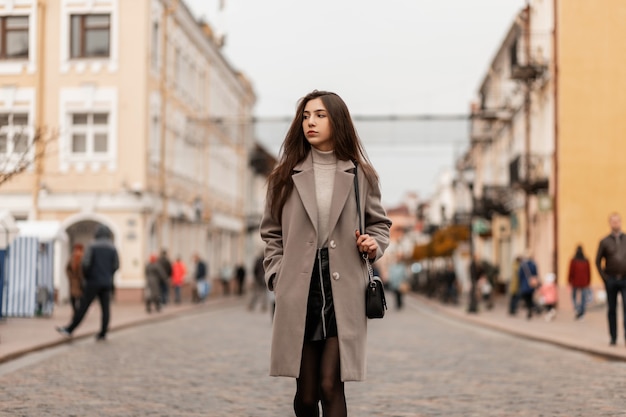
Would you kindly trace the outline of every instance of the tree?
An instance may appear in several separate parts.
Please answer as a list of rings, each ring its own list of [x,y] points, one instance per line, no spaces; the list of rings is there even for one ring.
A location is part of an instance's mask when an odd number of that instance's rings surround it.
[[[6,132],[0,126],[0,188],[5,183],[28,169],[32,166],[43,162],[48,146],[52,141],[56,139],[57,135],[48,132],[44,129],[37,129],[31,138],[26,128],[12,132]]]

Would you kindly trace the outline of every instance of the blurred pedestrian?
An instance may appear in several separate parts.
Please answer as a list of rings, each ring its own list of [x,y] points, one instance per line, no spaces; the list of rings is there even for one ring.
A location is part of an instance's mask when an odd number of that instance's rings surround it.
[[[169,289],[170,281],[172,274],[172,265],[170,260],[166,249],[162,249],[160,255],[158,259],[159,264],[161,265],[166,274],[167,278],[166,282],[161,284],[161,301],[162,305],[166,305],[169,300]]]
[[[522,256],[516,256],[513,263],[512,268],[511,279],[508,286],[509,304],[509,315],[516,315],[519,302],[521,297],[520,293],[519,278],[519,270],[522,260]]]
[[[71,256],[66,266],[66,275],[69,281],[70,297],[70,302],[74,315],[78,312],[81,298],[83,293],[84,280],[82,268],[82,259],[84,252],[84,245],[79,243],[73,245]]]
[[[85,281],[85,285],[78,312],[74,314],[71,323],[64,327],[56,327],[57,331],[65,336],[69,337],[80,324],[93,300],[98,297],[101,308],[101,323],[100,332],[96,335],[96,340],[105,340],[108,328],[110,313],[110,299],[114,276],[119,267],[119,260],[118,253],[112,241],[113,236],[108,227],[100,224],[95,234],[95,241],[86,250],[81,262]]]
[[[545,277],[538,289],[538,293],[541,300],[542,310],[546,321],[552,321],[555,317],[557,312],[558,296],[558,287],[556,283],[556,275],[552,273],[548,273]]]
[[[152,309],[152,305],[154,305],[156,311],[160,313],[162,300],[161,293],[163,286],[163,282],[167,282],[168,278],[162,265],[159,263],[156,255],[151,255],[145,269],[145,273],[146,285],[144,290],[145,292],[145,296],[146,312],[151,313]]]
[[[193,257],[195,265],[194,280],[195,287],[193,291],[192,301],[197,303],[205,300],[208,295],[210,291],[210,287],[208,279],[208,266],[206,262],[196,253]]]
[[[609,217],[610,234],[600,241],[596,257],[596,266],[602,278],[605,285],[607,295],[609,332],[610,332],[610,345],[616,345],[617,335],[617,302],[618,294],[621,294],[625,335],[626,337],[626,237],[621,229],[621,216],[617,213],[612,213]]]
[[[227,296],[231,294],[230,293],[231,281],[233,277],[233,270],[229,265],[224,265],[220,271],[220,280],[222,285],[222,289],[223,295]]]
[[[579,319],[584,316],[591,278],[590,271],[590,263],[584,254],[582,246],[578,245],[574,256],[570,261],[568,273],[568,281],[572,288],[572,296],[574,308],[576,313],[575,318]]]
[[[186,266],[182,259],[180,255],[178,255],[175,261],[172,265],[172,285],[174,289],[175,301],[176,305],[181,303],[181,290],[184,283],[187,272]]]
[[[265,312],[267,310],[268,298],[266,285],[264,276],[265,274],[263,264],[264,259],[263,255],[259,255],[255,261],[254,270],[254,280],[253,293],[249,303],[248,308],[251,311],[253,311],[257,303],[260,303],[262,312]]]
[[[458,304],[458,298],[457,279],[455,271],[453,261],[446,262],[446,268],[444,272],[444,280],[445,290],[443,299],[445,303]]]
[[[406,265],[402,262],[402,258],[400,254],[396,254],[392,263],[389,268],[389,281],[388,279],[389,288],[394,292],[396,300],[396,309],[401,310],[403,306],[403,298],[405,289],[402,287],[405,283],[406,277]]]
[[[265,278],[269,289],[274,292],[276,299],[272,341],[270,375],[296,377],[296,392],[293,404],[296,417],[319,416],[318,405],[321,399],[323,416],[347,416],[344,382],[365,379],[366,331],[364,265],[359,253],[363,253],[372,263],[381,257],[389,242],[389,229],[391,224],[382,205],[378,177],[372,165],[368,162],[345,103],[334,93],[315,91],[300,100],[296,113],[283,143],[280,161],[269,176],[267,202],[261,225],[261,236],[265,242]],[[355,197],[355,179],[359,180],[359,207]],[[357,229],[364,224],[362,233]]]
[[[473,313],[478,313],[478,294],[479,290],[478,283],[480,279],[485,273],[483,269],[481,259],[480,261],[479,255],[475,253],[472,257],[469,266],[470,288],[469,295],[469,299],[468,312]]]
[[[521,259],[518,277],[519,278],[520,294],[521,298],[524,302],[527,309],[527,319],[532,319],[532,314],[535,309],[534,296],[536,288],[539,286],[538,271],[529,248],[524,253],[522,261]]]
[[[493,300],[492,296],[493,290],[493,286],[490,281],[488,276],[486,274],[482,274],[479,279],[477,283],[478,290],[480,293],[482,301],[487,309],[490,310],[493,308]]]
[[[237,293],[239,296],[243,296],[245,292],[245,284],[246,270],[244,264],[240,264],[236,267],[235,274],[237,285]]]

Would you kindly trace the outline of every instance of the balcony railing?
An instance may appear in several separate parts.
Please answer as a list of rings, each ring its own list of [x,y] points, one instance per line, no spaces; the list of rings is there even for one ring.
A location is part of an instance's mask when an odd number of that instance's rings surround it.
[[[474,213],[479,216],[490,219],[495,215],[509,215],[514,207],[514,196],[511,188],[507,186],[484,185],[481,198],[475,199]]]
[[[510,50],[511,66],[511,78],[520,81],[531,81],[540,78],[548,69],[548,50],[550,46],[551,39],[549,33],[534,33],[527,35],[520,31],[520,35],[512,45]],[[531,43],[529,47],[525,46],[527,42]]]
[[[512,113],[509,109],[503,108],[498,108],[496,109],[481,109],[472,113],[471,118],[470,138],[472,143],[488,143],[494,140],[496,135],[496,128],[497,130],[500,122],[509,122],[512,117]]]
[[[549,188],[549,182],[551,171],[551,163],[552,159],[549,155],[529,154],[520,154],[511,161],[509,166],[510,170],[510,185],[513,187],[519,187],[530,194],[534,194]]]

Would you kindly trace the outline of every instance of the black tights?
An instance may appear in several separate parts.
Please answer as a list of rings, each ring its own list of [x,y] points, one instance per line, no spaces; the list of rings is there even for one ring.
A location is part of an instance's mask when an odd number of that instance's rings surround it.
[[[323,417],[347,417],[347,410],[344,389],[344,384],[341,379],[338,337],[332,337],[323,341],[305,342],[303,348],[300,372],[300,376],[297,380],[297,390],[294,400],[294,410],[297,417],[319,417],[318,403],[321,399]]]

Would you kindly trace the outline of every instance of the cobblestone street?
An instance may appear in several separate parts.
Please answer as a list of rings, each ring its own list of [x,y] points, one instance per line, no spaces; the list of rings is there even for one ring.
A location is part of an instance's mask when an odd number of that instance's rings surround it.
[[[292,417],[291,405],[295,384],[293,379],[267,377],[271,326],[269,314],[247,312],[242,301],[222,308],[209,309],[164,321],[113,332],[106,343],[97,343],[91,338],[27,356],[0,366],[0,416],[223,416]],[[400,312],[391,310],[383,320],[370,321],[367,383],[347,383],[349,415],[356,417],[378,416],[625,416],[623,394],[626,390],[626,363],[602,360],[592,356],[514,337],[441,316],[415,299],[409,298],[405,309]]]

